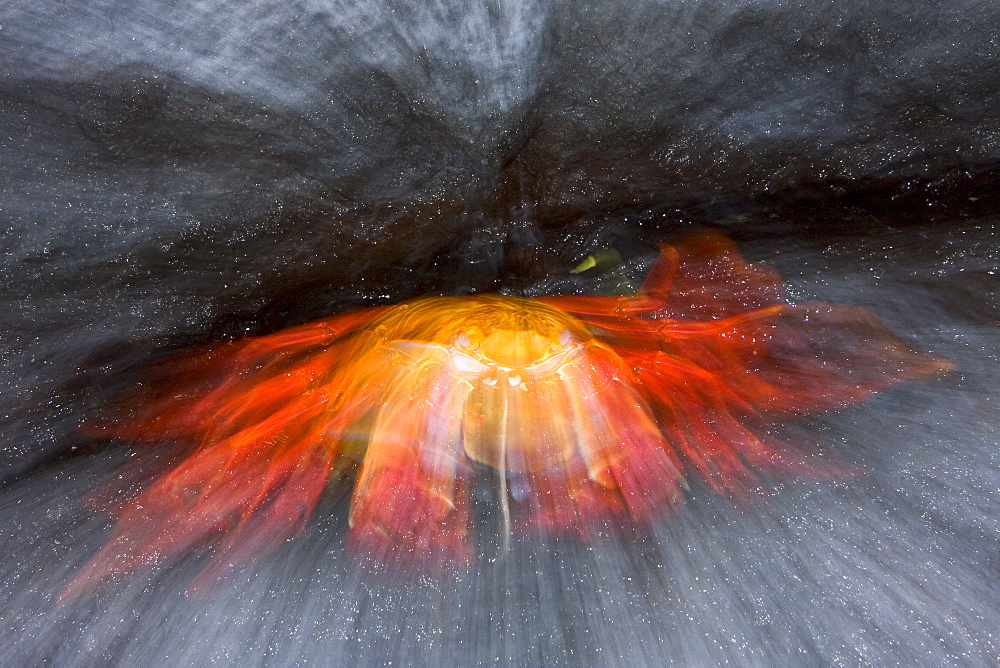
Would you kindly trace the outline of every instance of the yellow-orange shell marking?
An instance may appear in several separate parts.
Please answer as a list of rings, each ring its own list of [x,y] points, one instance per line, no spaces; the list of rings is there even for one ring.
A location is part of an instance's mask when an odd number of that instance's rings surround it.
[[[905,348],[869,312],[848,306],[784,304],[782,284],[772,271],[745,263],[727,239],[702,235],[665,247],[637,296],[523,298],[500,296],[434,297],[342,315],[265,336],[224,345],[172,361],[147,393],[128,403],[118,419],[100,425],[105,435],[132,441],[182,440],[192,442],[192,451],[120,508],[112,537],[61,594],[74,597],[112,573],[131,571],[210,540],[218,544],[199,581],[212,580],[232,564],[243,563],[302,529],[331,476],[360,461],[350,515],[350,544],[380,561],[464,564],[472,559],[470,489],[476,470],[492,469],[502,483],[501,502],[513,527],[585,534],[598,520],[644,520],[666,512],[679,501],[684,475],[699,475],[720,493],[739,498],[755,485],[754,468],[814,470],[760,436],[771,414],[831,408],[853,402],[897,380],[947,369],[949,363]]]

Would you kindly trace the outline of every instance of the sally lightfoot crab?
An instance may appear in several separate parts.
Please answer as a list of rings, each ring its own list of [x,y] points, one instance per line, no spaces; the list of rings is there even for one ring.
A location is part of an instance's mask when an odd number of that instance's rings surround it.
[[[493,295],[425,298],[331,317],[268,335],[219,345],[171,360],[162,375],[96,429],[108,437],[135,442],[179,441],[191,444],[188,454],[120,505],[110,539],[59,595],[63,601],[80,595],[110,575],[134,571],[196,547],[215,546],[195,586],[214,580],[230,566],[251,560],[303,529],[330,479],[356,468],[348,545],[380,562],[466,565],[473,559],[471,487],[475,476],[489,470],[500,478],[504,518],[516,530],[585,534],[596,521],[647,522],[668,512],[681,500],[685,477],[698,476],[717,492],[739,499],[757,485],[754,470],[813,472],[805,461],[766,439],[764,425],[787,414],[845,406],[900,380],[946,371],[951,364],[902,345],[868,310],[843,305],[785,303],[782,282],[771,269],[746,263],[726,238],[702,234],[664,247],[637,294],[628,297],[560,296],[533,299]]]

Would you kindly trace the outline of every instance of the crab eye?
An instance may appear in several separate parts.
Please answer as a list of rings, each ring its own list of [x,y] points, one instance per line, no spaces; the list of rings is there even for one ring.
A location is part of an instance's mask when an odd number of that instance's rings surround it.
[[[462,351],[479,351],[481,346],[481,336],[474,331],[461,331],[452,338],[452,347]]]

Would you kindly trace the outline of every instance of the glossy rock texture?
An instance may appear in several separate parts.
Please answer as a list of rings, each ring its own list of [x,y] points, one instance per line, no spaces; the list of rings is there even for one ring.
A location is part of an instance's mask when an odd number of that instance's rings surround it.
[[[456,245],[464,250],[454,262],[495,263],[524,224],[553,225],[624,207],[672,207],[773,194],[789,199],[871,191],[934,197],[935,188],[968,178],[1000,160],[996,34],[1000,11],[993,2],[833,2],[816,5],[788,2],[466,2],[417,7],[407,2],[138,2],[12,2],[0,9],[0,46],[6,69],[0,85],[0,123],[4,128],[0,184],[5,230],[2,266],[13,304],[9,312],[9,373],[34,379],[16,388],[2,468],[15,473],[60,450],[62,420],[38,408],[70,372],[111,346],[203,330],[221,318],[260,311],[261,305],[324,285],[340,293],[328,314],[357,296],[358,273],[375,276],[370,292],[406,298],[385,274],[395,263],[417,265]]]
[[[0,448],[0,542],[0,640],[11,664],[104,665],[384,665],[594,665],[735,664],[988,665],[997,661],[998,606],[997,321],[997,62],[998,7],[996,2],[459,2],[174,2],[43,1],[0,6]],[[363,580],[343,554],[350,498],[322,498],[305,533],[264,559],[236,586],[206,601],[182,593],[205,564],[195,558],[121,577],[80,607],[52,610],[55,595],[101,547],[112,525],[82,500],[131,457],[129,448],[81,438],[77,427],[135,388],[140,369],[165,352],[276,332],[327,316],[437,294],[631,294],[652,262],[654,245],[695,222],[734,236],[746,257],[778,268],[794,302],[833,302],[873,308],[911,346],[957,362],[957,370],[943,379],[906,383],[847,410],[784,423],[780,435],[866,472],[847,481],[782,482],[757,506],[733,505],[692,478],[685,507],[657,530],[636,538],[614,523],[592,542],[514,535],[503,559],[496,488],[475,487],[475,552],[483,561],[453,582],[393,584]],[[612,246],[623,265],[570,275],[567,269]],[[162,447],[157,470],[177,463]]]

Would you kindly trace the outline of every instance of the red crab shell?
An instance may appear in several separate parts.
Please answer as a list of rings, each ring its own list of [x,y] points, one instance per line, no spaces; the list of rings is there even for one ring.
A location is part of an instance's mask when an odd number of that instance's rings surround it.
[[[478,469],[493,468],[502,482],[502,500],[515,527],[583,534],[600,519],[648,520],[666,512],[680,500],[684,476],[698,475],[720,493],[739,498],[756,485],[753,469],[812,470],[805,463],[764,440],[760,428],[774,414],[825,409],[852,403],[898,380],[947,370],[949,362],[907,349],[864,309],[826,304],[787,305],[779,278],[769,269],[745,263],[728,239],[703,234],[663,248],[637,296],[629,297],[566,296],[531,299],[501,296],[433,297],[331,317],[273,334],[228,344],[171,362],[165,377],[102,429],[107,436],[132,441],[188,440],[194,450],[120,507],[112,537],[61,593],[62,600],[79,595],[109,575],[132,571],[212,540],[218,544],[194,587],[214,579],[232,565],[250,560],[302,529],[331,478],[359,461],[350,516],[350,545],[379,561],[466,564],[472,559],[470,485]]]

